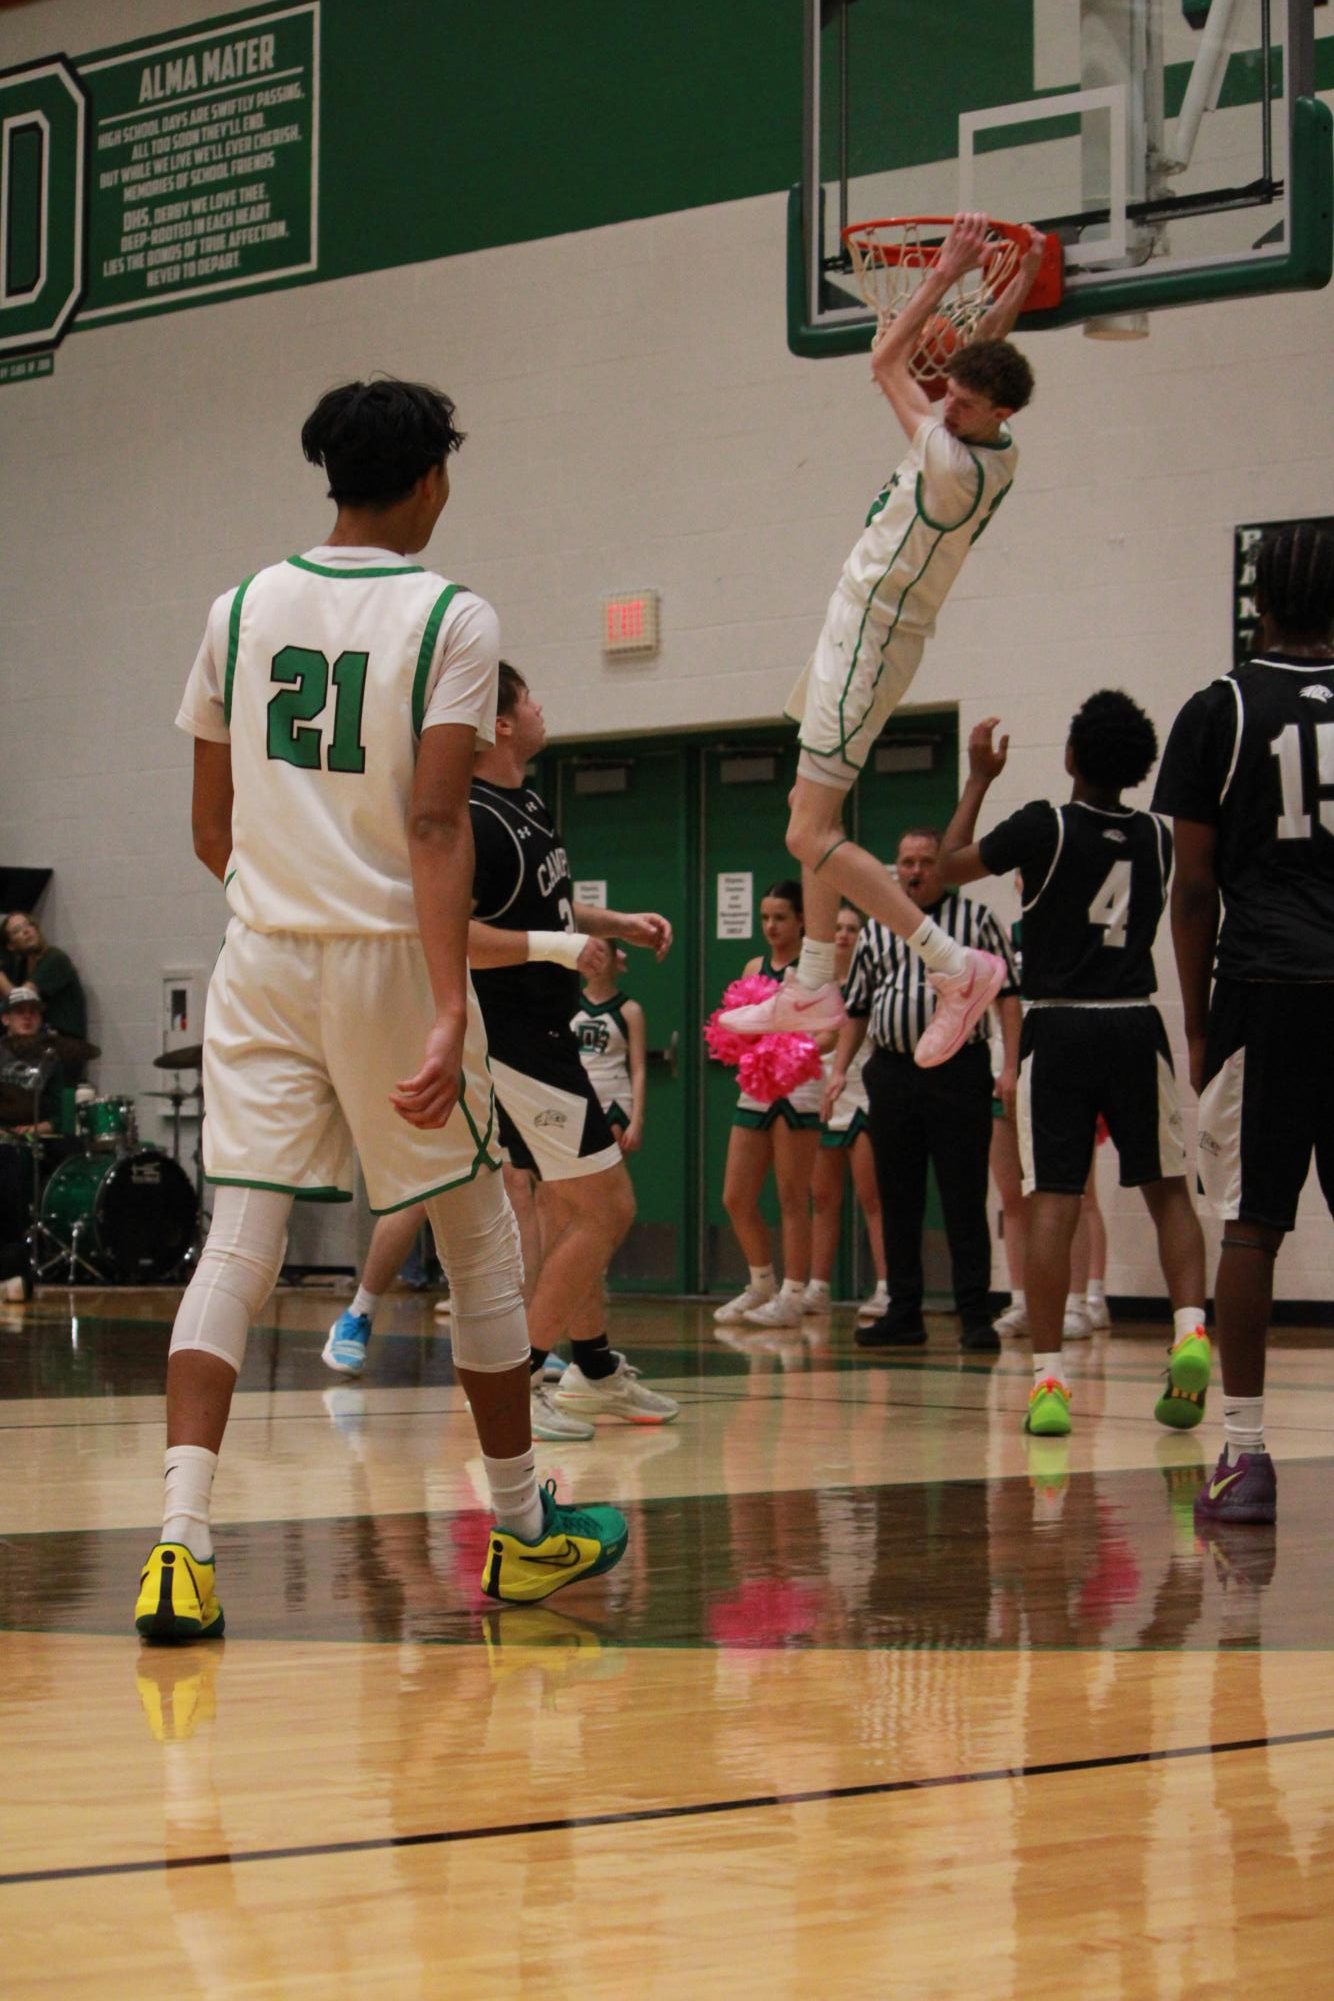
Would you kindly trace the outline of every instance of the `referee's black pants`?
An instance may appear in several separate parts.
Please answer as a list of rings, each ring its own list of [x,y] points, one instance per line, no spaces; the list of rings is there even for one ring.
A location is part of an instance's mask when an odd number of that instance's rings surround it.
[[[990,1325],[991,1245],[987,1209],[993,1090],[989,1050],[984,1043],[969,1043],[944,1065],[920,1070],[911,1057],[877,1047],[863,1071],[869,1104],[868,1123],[880,1195],[891,1311],[897,1321],[913,1325],[920,1316],[923,1298],[922,1245],[929,1164],[935,1167],[950,1255],[956,1308],[966,1331]]]

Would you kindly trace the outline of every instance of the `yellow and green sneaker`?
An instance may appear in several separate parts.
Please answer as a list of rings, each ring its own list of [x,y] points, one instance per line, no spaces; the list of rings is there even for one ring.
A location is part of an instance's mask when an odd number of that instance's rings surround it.
[[[135,1613],[135,1627],[143,1639],[158,1642],[182,1642],[219,1637],[224,1632],[224,1616],[215,1591],[215,1560],[201,1561],[182,1544],[159,1543],[151,1550],[142,1573]]]
[[[611,1569],[624,1553],[628,1539],[628,1525],[617,1509],[603,1504],[577,1508],[557,1503],[554,1479],[539,1490],[544,1514],[540,1536],[529,1542],[499,1527],[492,1529],[481,1587],[490,1598],[513,1603],[533,1603],[583,1578],[599,1575]]]
[[[1154,1416],[1159,1423],[1174,1429],[1192,1429],[1202,1421],[1211,1368],[1211,1344],[1202,1327],[1177,1342],[1171,1349],[1164,1389],[1155,1403]]]
[[[1070,1409],[1072,1391],[1062,1382],[1050,1376],[1035,1385],[1030,1394],[1023,1428],[1025,1432],[1035,1436],[1056,1437],[1067,1435],[1071,1430]]]

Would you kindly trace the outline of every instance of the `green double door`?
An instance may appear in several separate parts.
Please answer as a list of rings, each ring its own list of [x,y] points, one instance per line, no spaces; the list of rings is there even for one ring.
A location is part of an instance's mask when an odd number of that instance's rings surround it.
[[[797,873],[784,845],[788,794],[795,775],[796,749],[789,726],[555,748],[544,755],[538,780],[563,832],[578,896],[622,910],[657,910],[671,918],[675,947],[660,965],[643,951],[631,951],[624,986],[645,1008],[650,1052],[644,1146],[629,1162],[637,1197],[637,1220],[613,1267],[612,1284],[618,1291],[707,1292],[734,1285],[745,1272],[721,1205],[723,1170],[736,1095],[735,1073],[707,1059],[701,1028],[727,985],[764,946],[758,924],[761,898],[769,884]],[[957,797],[957,716],[951,710],[892,718],[849,802],[849,832],[879,855],[891,859],[905,827],[946,823]],[[849,1193],[836,1293],[849,1291],[865,1277]]]

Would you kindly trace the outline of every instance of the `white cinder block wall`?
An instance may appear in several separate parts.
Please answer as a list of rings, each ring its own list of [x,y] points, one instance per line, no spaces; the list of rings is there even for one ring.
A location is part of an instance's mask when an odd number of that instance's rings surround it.
[[[836,572],[901,441],[859,358],[813,364],[789,356],[784,337],[784,202],[773,196],[78,333],[59,349],[54,378],[0,390],[0,857],[56,870],[42,920],[87,975],[103,1090],[141,1092],[154,1086],[161,967],[211,961],[225,919],[221,896],[189,851],[189,743],[171,723],[211,597],[263,562],[320,540],[330,514],[317,476],[299,457],[298,429],[317,393],[335,381],[378,368],[437,381],[455,397],[469,438],[454,472],[454,497],[427,558],[497,603],[508,652],[532,675],[557,735],[633,732],[772,718],[810,646]],[[1332,511],[1331,295],[1327,293],[1198,308],[1161,316],[1140,344],[1095,344],[1074,330],[1029,339],[1039,396],[1018,424],[1024,459],[1014,494],[962,573],[913,693],[924,704],[959,703],[961,743],[981,715],[1001,714],[1014,745],[991,815],[1064,786],[1061,754],[1068,715],[1094,686],[1126,686],[1165,729],[1188,692],[1229,666],[1232,529],[1239,522]],[[665,643],[652,665],[604,668],[597,647],[597,600],[604,590],[647,583],[663,591]],[[107,10],[72,0],[6,20],[4,61],[108,44]],[[1334,1235],[1313,1190],[1279,1269],[1280,1296],[1325,1300],[1334,1290]],[[1158,1293],[1162,1284],[1138,1199],[1106,1186],[1113,1292]],[[217,11],[156,0],[135,10],[137,33]],[[1179,1047],[1180,1008],[1166,939],[1159,960],[1165,1011]],[[1014,915],[1012,890],[998,884],[994,901]]]

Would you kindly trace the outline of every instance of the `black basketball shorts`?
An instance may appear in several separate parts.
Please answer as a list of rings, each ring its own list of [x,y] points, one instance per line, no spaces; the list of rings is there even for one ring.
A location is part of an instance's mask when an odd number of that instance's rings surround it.
[[[584,1068],[573,1031],[536,1028],[519,1037],[507,1035],[501,1043],[502,1056],[493,1044],[490,1060],[498,1108],[498,1137],[510,1163],[548,1181],[583,1178],[619,1163],[624,1159]]]
[[[1199,1180],[1206,1197],[1218,1217],[1265,1225],[1286,1232],[1294,1227],[1298,1203],[1314,1155],[1327,1206],[1334,1207],[1334,983],[1245,982],[1219,978],[1211,1002],[1199,1123]]]
[[[1017,1128],[1024,1191],[1082,1195],[1092,1163],[1098,1114],[1103,1115],[1119,1156],[1121,1186],[1134,1187],[1187,1172],[1180,1102],[1165,1028],[1155,1005],[1143,1002],[1126,1004],[1034,1004],[1025,1015],[1021,1041]]]

